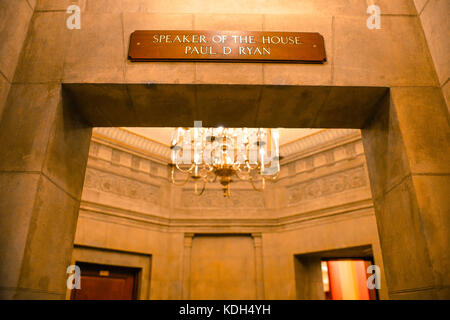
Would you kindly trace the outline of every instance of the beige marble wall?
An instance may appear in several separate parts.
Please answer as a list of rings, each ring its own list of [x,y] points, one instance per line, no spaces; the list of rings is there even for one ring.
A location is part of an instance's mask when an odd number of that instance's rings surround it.
[[[67,1],[41,0],[37,5],[34,22],[29,30],[33,35],[25,49],[23,63],[16,73],[16,81],[35,82],[57,80],[68,82],[136,83],[206,83],[343,85],[400,86],[404,85],[433,86],[438,83],[423,32],[412,1],[378,1],[383,13],[381,30],[369,30],[366,26],[368,0],[324,0],[280,1],[247,2],[193,1],[146,1],[138,0],[114,1],[82,0],[70,2],[79,3],[82,9],[82,29],[71,31],[65,30],[65,24]],[[135,29],[226,29],[245,30],[311,31],[323,33],[329,62],[321,66],[272,64],[170,63],[131,63],[126,60],[129,36]],[[48,42],[48,46],[40,47],[41,42]]]
[[[442,197],[448,193],[450,180],[448,173],[449,161],[446,155],[450,145],[450,134],[449,125],[445,112],[445,102],[439,87],[433,88],[391,88],[391,96],[386,96],[380,103],[380,111],[368,126],[362,130],[374,200],[378,227],[383,255],[385,265],[393,265],[398,272],[392,272],[386,267],[386,272],[391,298],[402,299],[445,299],[449,297],[449,281],[448,270],[450,261],[448,251],[450,240],[448,236],[449,216],[449,202]]]
[[[256,291],[256,273],[254,244],[251,235],[240,235],[220,236],[209,235],[205,236],[197,236],[193,238],[192,245],[189,288],[189,299],[198,300],[205,300],[214,299],[223,300],[227,299],[248,300],[255,300],[257,296]]]
[[[1,41],[0,50],[0,120],[2,115],[4,106],[14,75],[19,59],[20,55],[27,33],[30,21],[36,4],[36,0],[22,0],[6,1],[0,1],[0,37]]]
[[[106,138],[95,131],[91,146],[75,242],[76,247],[91,247],[152,256],[152,272],[150,282],[150,299],[219,298],[297,299],[294,255],[370,245],[377,265],[383,266],[361,137],[358,130],[346,130],[344,134],[335,134],[336,138],[324,138],[334,133],[321,132],[314,147],[300,141],[281,150],[290,153],[283,162],[279,180],[263,193],[254,192],[248,184],[233,183],[231,200],[223,199],[219,184],[210,184],[202,197],[194,196],[192,184],[182,188],[171,185],[168,180],[168,159],[157,158],[154,154],[124,143]],[[251,285],[237,286],[236,280],[248,281],[249,272],[238,272],[250,266],[254,272]],[[210,263],[225,263],[231,268],[229,279]],[[383,300],[388,298],[386,283],[383,273],[380,295]],[[217,243],[226,246],[217,252],[211,249]],[[318,298],[312,294],[301,298]]]
[[[445,232],[448,228],[448,163],[441,150],[448,150],[449,136],[448,116],[441,88],[446,92],[446,64],[439,52],[438,39],[447,37],[447,32],[434,29],[434,23],[446,9],[437,1],[428,1],[419,17],[412,1],[378,1],[382,10],[382,29],[370,31],[366,26],[366,7],[374,1],[357,0],[249,1],[244,3],[237,1],[67,0],[38,0],[17,68],[11,62],[0,71],[15,70],[14,76],[2,75],[0,94],[4,97],[9,90],[0,125],[0,140],[4,141],[0,155],[0,169],[2,177],[1,218],[1,287],[18,289],[2,289],[8,297],[38,297],[62,296],[61,290],[65,280],[64,274],[50,266],[39,273],[31,273],[30,263],[42,260],[67,261],[67,251],[40,251],[36,248],[47,233],[64,240],[64,248],[71,247],[71,237],[57,237],[56,228],[63,224],[71,235],[74,231],[73,219],[84,177],[83,170],[87,155],[88,127],[69,106],[62,107],[61,83],[85,83],[256,84],[314,86],[367,86],[390,87],[393,100],[391,106],[399,120],[399,130],[373,122],[351,124],[376,133],[365,137],[374,196],[378,196],[381,189],[384,196],[376,210],[380,225],[394,225],[395,219],[388,212],[402,211],[397,215],[406,221],[417,223],[402,241],[412,241],[411,253],[419,256],[425,252],[426,260],[413,260],[396,253],[397,247],[390,242],[396,230],[381,228],[380,237],[383,253],[389,260],[385,268],[390,271],[396,297],[415,298],[448,297],[448,239]],[[134,29],[232,29],[318,31],[325,37],[328,62],[323,65],[163,63],[129,63],[126,58],[129,35]],[[335,110],[336,104],[324,104],[324,113],[344,116],[348,119],[364,109],[355,110],[352,101],[361,91],[357,91]],[[72,3],[80,3],[82,10],[82,30],[68,30],[65,23],[68,16],[65,10]],[[409,263],[426,275],[421,282],[406,285],[404,265]],[[402,155],[407,165],[393,168],[394,174],[386,172],[389,156],[399,159]],[[107,111],[117,122],[126,106],[112,103]],[[379,158],[377,136],[386,137],[390,148],[381,148],[388,156]],[[390,184],[399,176],[405,177],[397,187],[385,188],[385,176],[391,177]],[[29,10],[8,10],[8,22]],[[65,213],[66,220],[51,219],[57,210]],[[347,122],[314,122],[338,127]],[[55,224],[35,224],[36,219],[48,219]],[[218,121],[207,109],[203,114],[210,120]],[[161,278],[176,279],[179,275],[162,274]],[[175,284],[173,289],[166,289],[165,297],[178,290]],[[23,1],[10,0],[3,3],[24,5]],[[438,35],[426,31],[428,22]],[[24,232],[10,234],[19,225]],[[407,198],[401,206],[393,200]],[[58,280],[49,280],[51,274],[58,274]],[[191,118],[186,117],[181,120],[191,125]],[[409,213],[421,219],[410,221]],[[224,104],[224,108],[235,108],[234,104]],[[98,120],[105,116],[100,113],[95,115]],[[229,117],[231,113],[223,112],[222,116]]]
[[[450,2],[445,0],[431,0],[427,1],[423,0],[414,0],[428,45],[434,64],[440,85],[443,91],[447,106],[450,111],[450,87],[449,83],[450,69],[449,57],[450,47],[450,41],[448,35],[450,32],[450,23],[448,17],[450,13]]]
[[[56,299],[65,297],[65,285],[62,280],[65,276],[65,270],[70,262],[91,134],[91,128],[81,121],[79,117],[63,107],[61,86],[53,83],[27,85],[15,84],[11,88],[0,126],[0,139],[2,143],[2,152],[0,152],[0,178],[2,187],[0,201],[0,275],[0,297],[11,299]],[[54,256],[50,261],[47,256]]]

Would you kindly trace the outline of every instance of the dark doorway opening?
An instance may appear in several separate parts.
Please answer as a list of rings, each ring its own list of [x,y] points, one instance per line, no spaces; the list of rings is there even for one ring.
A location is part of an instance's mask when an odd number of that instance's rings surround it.
[[[138,296],[138,278],[140,269],[87,263],[77,263],[81,270],[81,289],[72,289],[71,300],[136,300]]]

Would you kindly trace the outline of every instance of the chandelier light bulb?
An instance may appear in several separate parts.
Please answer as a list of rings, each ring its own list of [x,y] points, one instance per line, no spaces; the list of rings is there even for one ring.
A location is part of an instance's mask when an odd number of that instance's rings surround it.
[[[175,128],[172,138],[171,173],[171,181],[176,185],[185,185],[191,178],[194,182],[194,193],[200,195],[204,193],[207,183],[218,180],[221,185],[224,197],[231,197],[230,182],[241,180],[250,182],[254,190],[263,192],[266,180],[275,180],[280,172],[279,155],[279,135],[277,129],[251,128],[202,128],[197,126],[193,129],[185,128]],[[182,182],[177,182],[175,178],[176,169],[186,176]],[[198,183],[202,183],[202,189],[198,189]]]

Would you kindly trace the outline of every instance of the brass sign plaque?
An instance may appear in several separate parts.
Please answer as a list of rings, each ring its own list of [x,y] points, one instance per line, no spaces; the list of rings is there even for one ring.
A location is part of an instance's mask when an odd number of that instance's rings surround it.
[[[144,61],[186,61],[243,62],[272,62],[295,63],[324,63],[326,59],[325,45],[323,36],[318,33],[280,32],[254,32],[232,31],[205,31],[183,30],[152,30],[150,31],[135,31],[131,36],[128,56],[130,60],[135,62]]]

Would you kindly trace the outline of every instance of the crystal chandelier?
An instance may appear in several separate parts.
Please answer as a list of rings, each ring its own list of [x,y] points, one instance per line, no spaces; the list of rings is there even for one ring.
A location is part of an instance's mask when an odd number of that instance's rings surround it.
[[[280,172],[279,155],[279,135],[276,129],[226,128],[203,128],[196,125],[196,128],[176,128],[173,133],[171,147],[172,152],[171,159],[171,180],[173,184],[180,186],[184,185],[191,179],[194,183],[194,191],[196,195],[202,195],[205,190],[206,184],[219,180],[222,187],[224,197],[230,197],[230,186],[231,182],[240,180],[249,181],[255,191],[263,191],[267,180],[275,180]],[[175,177],[177,170],[186,176],[181,182],[177,182]]]

